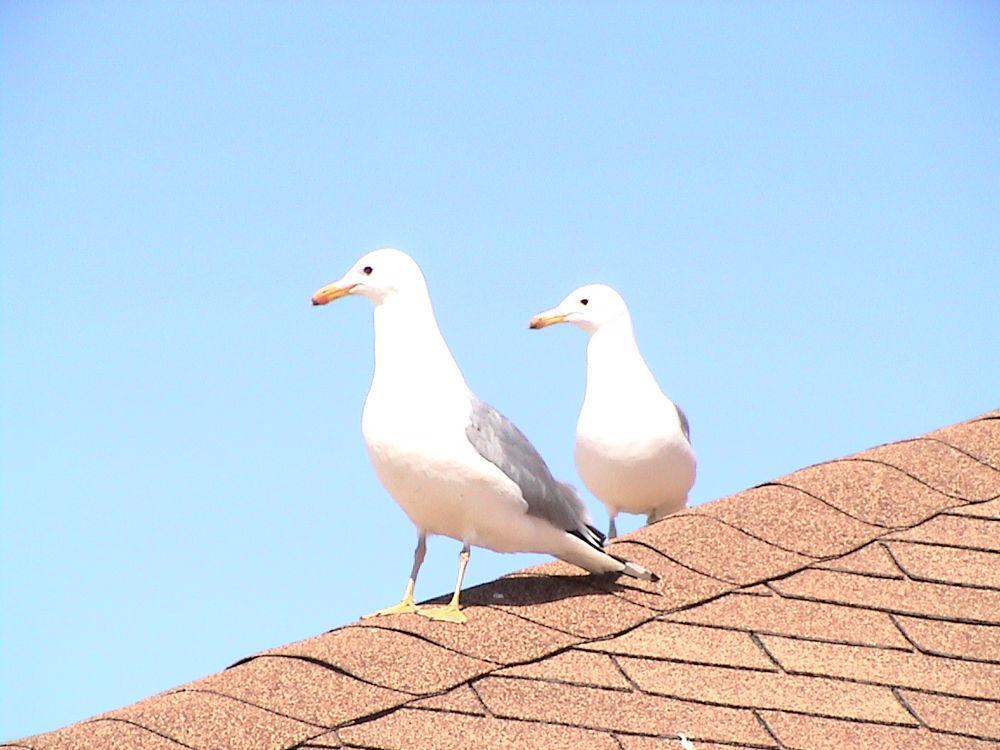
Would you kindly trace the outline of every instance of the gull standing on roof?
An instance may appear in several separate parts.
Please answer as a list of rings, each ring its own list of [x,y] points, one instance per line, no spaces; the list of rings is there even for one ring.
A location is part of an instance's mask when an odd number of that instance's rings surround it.
[[[591,492],[607,506],[610,518],[608,538],[616,537],[615,519],[619,512],[646,514],[648,524],[685,507],[696,475],[696,457],[691,444],[688,420],[683,412],[663,393],[637,347],[629,311],[622,297],[611,287],[596,284],[580,287],[568,295],[557,307],[534,316],[529,325],[535,329],[567,321],[589,333],[586,392],[577,425],[575,455],[578,472]]]
[[[362,434],[379,480],[417,527],[418,539],[411,572],[402,602],[375,615],[415,612],[436,620],[466,622],[458,603],[471,545],[503,552],[545,552],[597,574],[616,572],[647,580],[656,580],[652,572],[603,552],[604,536],[590,525],[588,514],[573,488],[555,480],[539,453],[509,420],[471,393],[438,328],[424,277],[416,262],[398,249],[379,249],[361,257],[341,279],[318,290],[311,299],[318,306],[347,295],[362,295],[374,303],[375,368],[362,419]],[[446,535],[463,543],[456,587],[450,603],[444,607],[416,608],[413,592],[429,534]]]

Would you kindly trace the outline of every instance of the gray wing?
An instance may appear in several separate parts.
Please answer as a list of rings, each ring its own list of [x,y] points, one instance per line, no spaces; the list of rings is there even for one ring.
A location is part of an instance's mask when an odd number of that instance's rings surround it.
[[[685,414],[678,405],[674,404],[678,416],[680,421],[683,433],[690,445],[691,443],[689,421]]]
[[[537,450],[509,419],[485,402],[473,397],[469,424],[466,428],[466,434],[470,442],[482,457],[496,466],[518,486],[528,507],[528,514],[545,519],[559,528],[574,532],[589,528],[588,517],[582,502],[573,487],[555,479]]]

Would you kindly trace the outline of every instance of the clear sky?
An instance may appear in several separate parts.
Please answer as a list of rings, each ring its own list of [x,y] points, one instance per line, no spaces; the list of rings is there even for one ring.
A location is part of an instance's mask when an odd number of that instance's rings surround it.
[[[7,3],[0,6],[0,256],[2,264],[2,516],[0,520],[0,740],[52,729],[216,671],[253,652],[313,635],[399,600],[409,568],[415,533],[373,476],[359,433],[360,413],[372,368],[371,308],[356,298],[313,310],[308,297],[369,249],[392,244],[411,253],[425,269],[441,326],[472,388],[518,423],[561,477],[579,484],[572,460],[573,433],[584,384],[585,334],[565,327],[529,332],[526,321],[583,282],[610,282],[630,303],[642,348],[663,389],[688,412],[701,468],[692,501],[703,503],[818,461],[929,430],[1000,406],[1000,44],[1000,15],[994,3],[371,3]],[[459,545],[432,539],[417,596],[438,595],[452,586]],[[472,585],[542,559],[474,551],[467,581]],[[599,527],[607,516],[588,496]]]

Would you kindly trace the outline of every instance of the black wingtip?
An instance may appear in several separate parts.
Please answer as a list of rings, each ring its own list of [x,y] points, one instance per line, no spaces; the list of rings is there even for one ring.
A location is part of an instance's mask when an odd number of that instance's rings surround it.
[[[567,533],[571,534],[595,549],[603,551],[604,536],[588,525],[587,530],[591,533],[586,533],[579,529],[568,529]]]
[[[607,539],[606,535],[598,529],[592,525],[586,524],[587,529],[595,536],[602,547],[604,546]]]

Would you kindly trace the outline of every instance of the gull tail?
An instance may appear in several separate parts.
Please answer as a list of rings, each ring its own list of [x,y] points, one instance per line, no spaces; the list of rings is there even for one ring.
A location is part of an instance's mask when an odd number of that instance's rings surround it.
[[[619,573],[642,580],[654,582],[659,580],[659,576],[639,565],[610,554],[602,549],[604,535],[589,524],[585,529],[569,531],[565,536],[566,544],[554,554],[561,559],[593,573]]]
[[[632,577],[642,580],[653,582],[659,581],[660,577],[656,574],[634,563],[624,560],[620,558],[614,557],[614,559],[622,563],[624,567],[621,572],[626,575]]]

